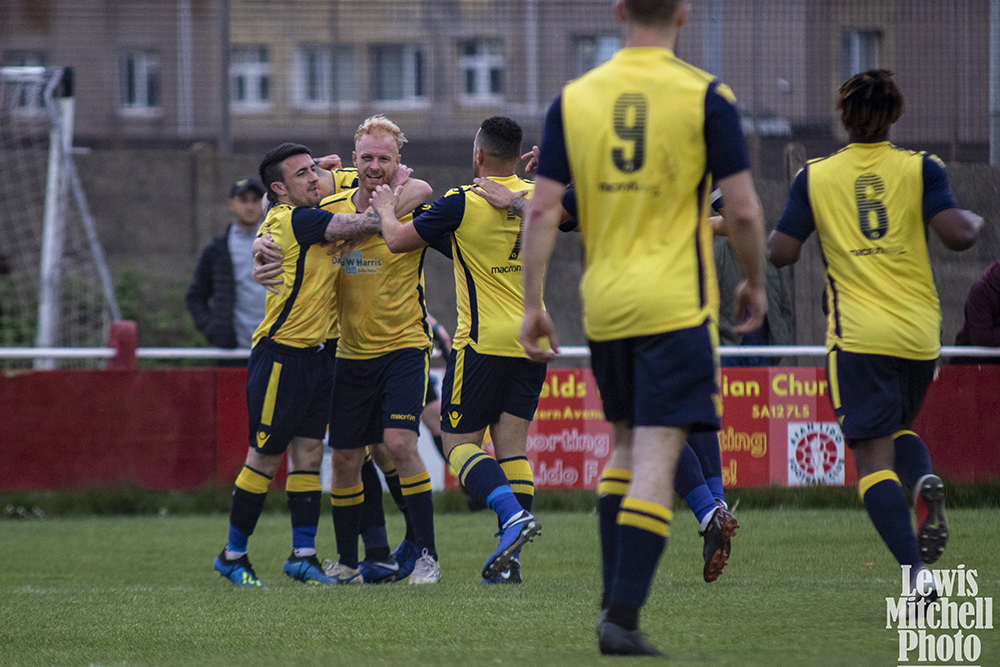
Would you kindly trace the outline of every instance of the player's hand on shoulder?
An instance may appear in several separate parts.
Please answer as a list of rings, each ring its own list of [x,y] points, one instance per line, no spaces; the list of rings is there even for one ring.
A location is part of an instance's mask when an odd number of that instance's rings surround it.
[[[407,182],[413,172],[413,169],[408,167],[404,164],[400,164],[397,168],[396,174],[391,185],[394,190]]]
[[[546,311],[541,309],[526,309],[519,338],[522,345],[531,360],[546,363],[555,359],[559,351],[558,336],[555,331],[554,324]]]
[[[762,285],[758,287],[752,286],[747,280],[743,280],[737,287],[736,294],[736,306],[735,311],[740,324],[734,328],[734,333],[742,335],[757,330],[762,325],[768,309],[768,302],[766,288]]]
[[[503,185],[487,178],[475,178],[472,190],[474,193],[480,196],[493,206],[499,208],[508,209],[514,199],[521,197],[527,194],[528,190],[523,190],[515,192]]]

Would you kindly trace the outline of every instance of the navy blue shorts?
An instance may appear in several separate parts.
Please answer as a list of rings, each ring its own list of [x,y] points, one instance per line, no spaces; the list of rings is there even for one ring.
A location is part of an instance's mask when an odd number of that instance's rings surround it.
[[[310,348],[294,348],[263,338],[253,347],[248,363],[246,392],[249,420],[250,446],[263,454],[277,455],[283,453],[294,436],[322,439],[326,431],[332,383],[332,362],[320,347]]]
[[[478,354],[470,345],[460,349],[453,349],[448,361],[442,385],[442,431],[450,433],[474,433],[499,421],[501,414],[506,413],[530,421],[536,412],[540,393],[546,378],[546,365],[524,358]]]
[[[425,405],[429,405],[440,398],[438,394],[437,387],[438,380],[436,376],[431,375],[430,374],[425,397]]]
[[[835,349],[827,354],[827,371],[831,398],[845,438],[849,441],[874,439],[890,436],[903,428],[909,428],[919,412],[935,372],[936,360],[911,360],[891,356],[855,353]]]
[[[687,427],[693,432],[719,429],[721,413],[721,398],[718,391],[715,355],[708,322],[697,327],[648,336],[600,342],[590,341],[592,367],[601,396],[606,419],[612,422],[625,422],[630,429],[639,426]]]
[[[376,358],[360,360],[337,358],[334,368],[334,382],[330,412],[330,446],[336,449],[354,449],[383,442],[383,431],[389,428],[419,431],[420,417],[423,410],[428,380],[429,351],[409,348],[395,351]]]

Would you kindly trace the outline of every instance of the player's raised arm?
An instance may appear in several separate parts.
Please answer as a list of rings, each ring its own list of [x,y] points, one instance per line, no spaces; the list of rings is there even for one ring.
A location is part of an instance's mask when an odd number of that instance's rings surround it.
[[[394,211],[396,218],[401,218],[411,213],[431,195],[433,190],[429,184],[422,180],[411,178],[413,170],[401,163],[397,168],[396,176],[391,184],[392,189],[396,194],[396,202]]]
[[[388,185],[379,185],[374,191],[371,202],[371,207],[381,216],[381,230],[383,238],[389,250],[394,253],[408,252],[426,246],[427,242],[423,240],[417,232],[413,224],[403,224],[397,219],[398,200],[404,186],[397,187],[395,191]]]

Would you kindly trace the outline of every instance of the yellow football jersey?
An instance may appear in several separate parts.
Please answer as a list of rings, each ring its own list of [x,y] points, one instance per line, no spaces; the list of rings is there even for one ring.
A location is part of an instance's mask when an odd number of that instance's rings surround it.
[[[280,204],[270,207],[259,234],[269,233],[281,247],[283,254],[283,280],[278,293],[267,292],[265,317],[253,335],[254,345],[264,336],[284,345],[303,348],[317,346],[325,341],[331,328],[336,270],[327,253],[328,246],[324,235],[330,220],[330,214],[323,210]]]
[[[608,341],[692,328],[717,317],[719,299],[712,252],[712,231],[707,221],[713,173],[719,179],[749,166],[732,93],[710,75],[682,62],[670,50],[658,48],[625,48],[609,61],[565,86],[558,110],[554,104],[546,123],[546,134],[551,133],[553,114],[559,114],[568,172],[577,192],[579,226],[585,249],[585,268],[581,283],[585,332],[592,341]],[[543,141],[540,174],[552,177],[548,166],[547,139]]]
[[[527,357],[518,337],[523,316],[523,283],[521,257],[521,218],[491,205],[468,186],[451,189],[413,222],[418,232],[427,242],[450,234],[455,276],[458,317],[453,346],[458,350],[470,345],[480,354],[515,357]],[[527,190],[526,198],[530,198],[535,183],[512,176],[490,178],[514,192]]]
[[[871,144],[853,144],[828,157],[810,161],[805,167],[808,198],[826,265],[828,318],[827,346],[852,352],[885,355],[922,360],[934,359],[939,355],[941,319],[940,308],[929,259],[923,209],[925,153],[903,150],[887,142]]]
[[[340,339],[336,356],[348,359],[370,359],[405,348],[425,349],[431,347],[431,333],[426,321],[423,273],[424,249],[398,254],[391,253],[379,233],[370,237],[340,259],[340,273],[337,284],[337,303],[340,327]],[[323,201],[323,208],[331,212],[358,213],[352,199],[357,189],[353,187]],[[412,214],[400,219],[404,224],[412,221]]]

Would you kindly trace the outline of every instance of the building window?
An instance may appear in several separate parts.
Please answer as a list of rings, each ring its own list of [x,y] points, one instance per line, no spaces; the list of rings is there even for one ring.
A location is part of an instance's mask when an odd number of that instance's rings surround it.
[[[45,108],[44,85],[39,83],[18,83],[12,93],[11,98],[13,102],[13,111],[20,115],[34,115],[42,112]],[[46,57],[44,53],[33,51],[12,51],[4,54],[2,62],[4,66],[19,67],[46,67]]]
[[[842,35],[842,72],[841,81],[845,81],[858,73],[879,68],[879,49],[882,33],[875,30],[843,30]]]
[[[356,63],[353,47],[340,47],[332,48],[321,45],[303,45],[297,50],[293,64],[293,99],[297,105],[306,108],[327,109],[334,103],[357,101],[357,84]]]
[[[140,115],[159,109],[159,72],[158,59],[155,53],[146,51],[133,51],[124,53],[121,63],[121,110],[126,113]]]
[[[400,101],[409,102],[422,100],[425,96],[424,85],[424,72],[423,53],[419,47],[412,45],[381,45],[373,48],[373,62],[372,95],[376,101]]]
[[[621,39],[616,36],[583,36],[576,39],[576,68],[575,75],[578,76],[609,60],[621,46]]]
[[[479,39],[459,43],[459,65],[462,75],[462,96],[465,101],[493,102],[503,99],[504,58],[503,41]]]
[[[247,46],[232,48],[230,59],[230,99],[233,111],[255,111],[267,107],[270,99],[270,67],[267,48],[262,46]]]

